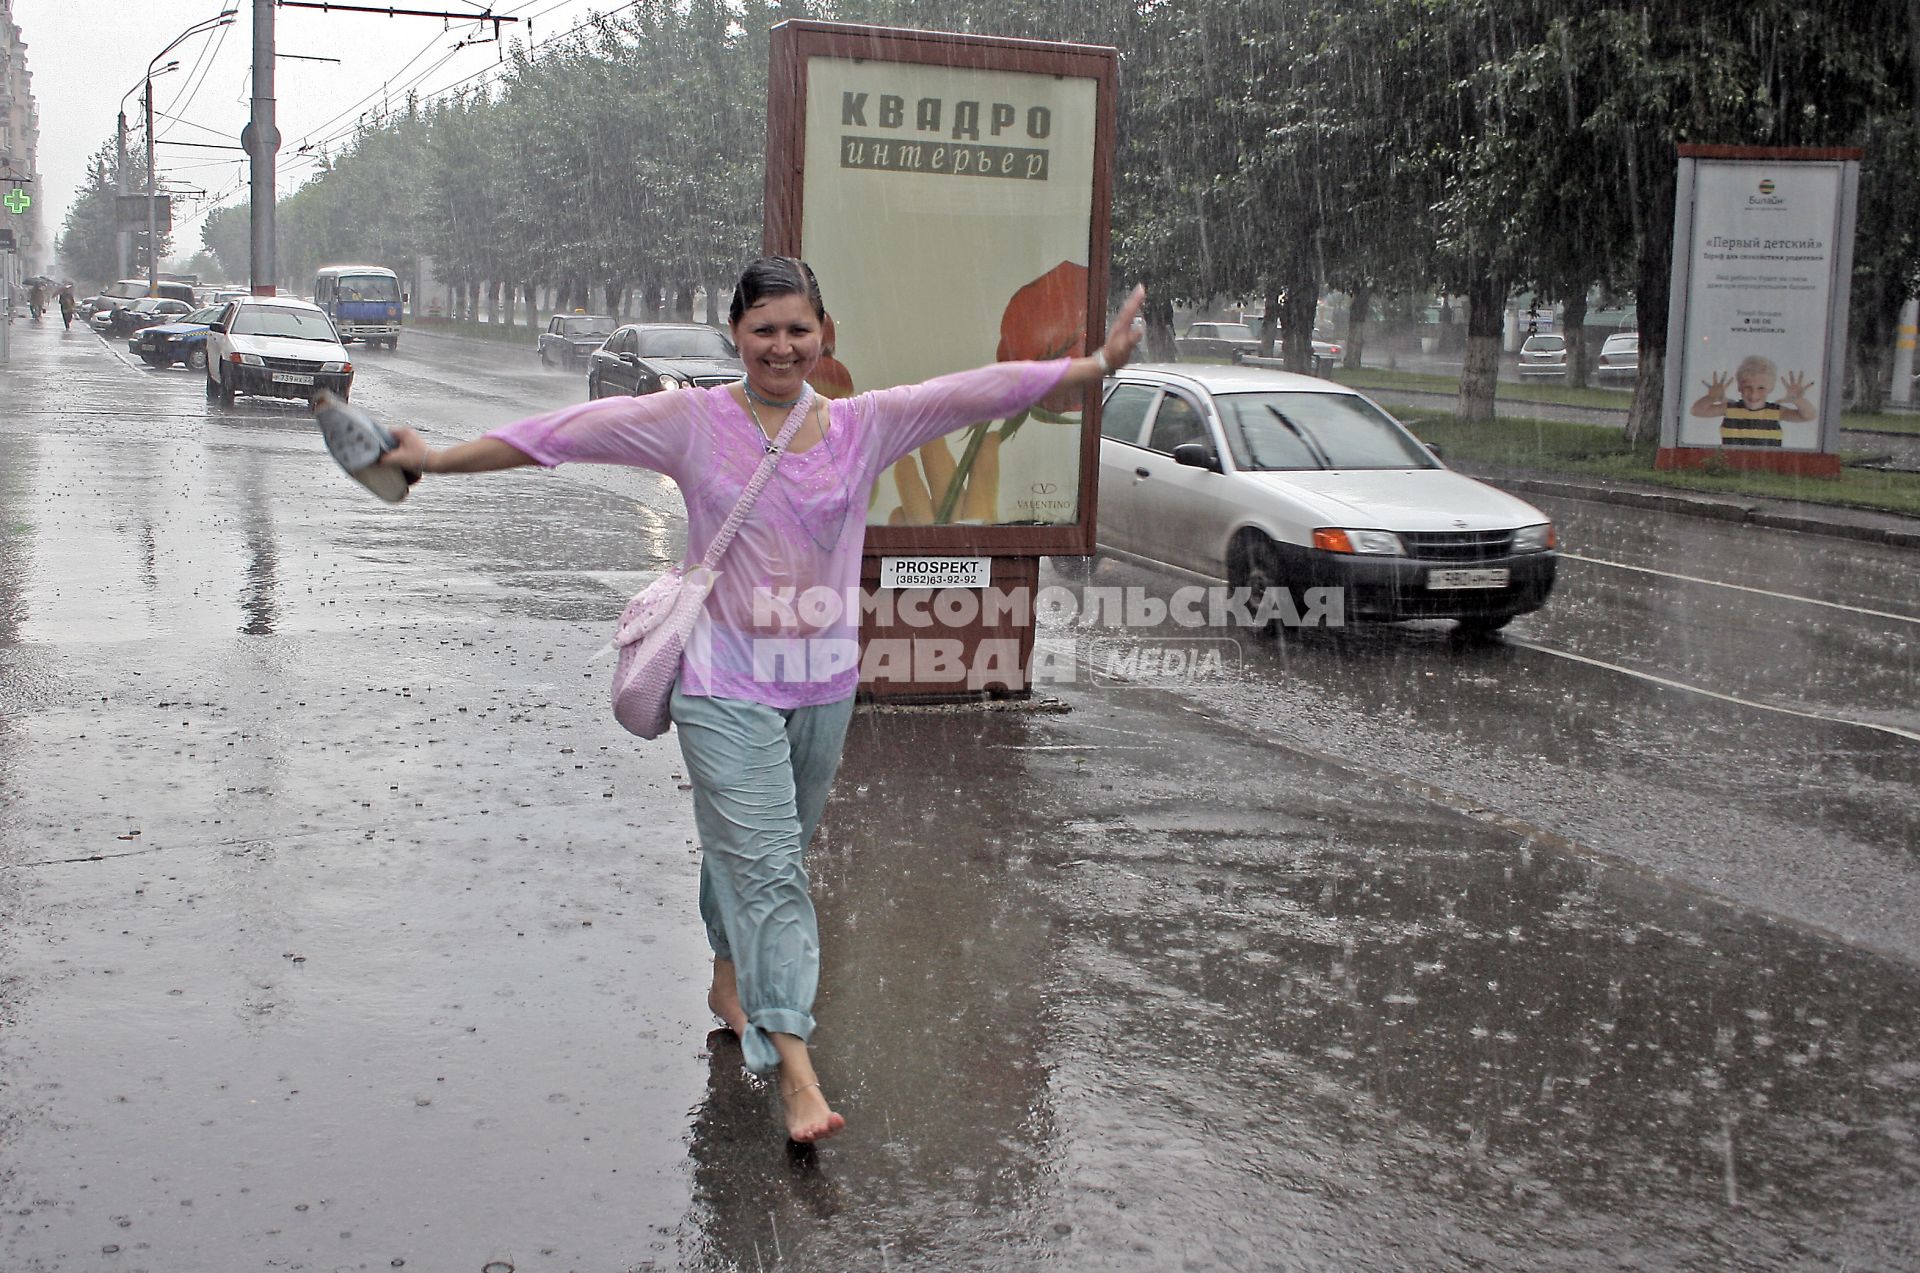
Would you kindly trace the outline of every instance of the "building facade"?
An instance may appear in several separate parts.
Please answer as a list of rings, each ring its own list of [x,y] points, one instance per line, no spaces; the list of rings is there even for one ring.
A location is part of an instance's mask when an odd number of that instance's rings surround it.
[[[51,263],[51,252],[41,220],[41,183],[37,166],[38,118],[21,30],[13,18],[12,0],[0,0],[0,226],[13,232],[14,248],[7,266],[9,280],[15,281],[45,272]],[[16,190],[32,201],[23,204]]]

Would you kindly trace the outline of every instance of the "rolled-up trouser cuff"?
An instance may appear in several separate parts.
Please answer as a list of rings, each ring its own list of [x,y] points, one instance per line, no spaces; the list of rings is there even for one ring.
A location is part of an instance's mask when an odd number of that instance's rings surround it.
[[[742,1044],[743,1058],[748,1069],[757,1074],[771,1074],[779,1068],[780,1058],[770,1036],[774,1032],[795,1035],[804,1042],[810,1039],[815,1023],[810,1014],[788,1009],[763,1009],[752,1014]]]

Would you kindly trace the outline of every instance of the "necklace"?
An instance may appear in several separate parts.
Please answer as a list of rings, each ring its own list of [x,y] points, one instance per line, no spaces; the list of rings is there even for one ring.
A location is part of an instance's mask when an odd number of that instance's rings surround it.
[[[805,391],[791,399],[783,401],[772,399],[756,392],[752,386],[749,379],[743,376],[740,383],[745,395],[754,402],[767,407],[782,410],[790,409],[799,402]]]

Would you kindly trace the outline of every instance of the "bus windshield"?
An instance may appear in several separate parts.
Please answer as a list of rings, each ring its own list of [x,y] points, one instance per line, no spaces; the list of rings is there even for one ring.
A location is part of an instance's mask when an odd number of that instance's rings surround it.
[[[342,275],[336,282],[338,300],[397,303],[401,300],[397,278],[382,275]]]

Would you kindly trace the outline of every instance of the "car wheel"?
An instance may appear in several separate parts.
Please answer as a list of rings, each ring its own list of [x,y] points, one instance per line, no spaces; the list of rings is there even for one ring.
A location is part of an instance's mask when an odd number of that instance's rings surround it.
[[[140,356],[147,365],[156,369],[165,367],[169,364],[169,360],[154,354],[142,354]]]
[[[386,347],[389,352],[397,351],[398,342],[397,337],[386,340]]]
[[[207,366],[207,358],[204,348],[196,348],[188,352],[186,359],[186,364],[189,369],[202,372]]]
[[[210,369],[204,381],[206,396],[210,401],[218,398],[220,390],[215,377],[215,369]]]
[[[549,354],[547,349],[543,346],[538,351],[538,355],[540,363],[543,369],[550,369],[552,365]]]
[[[235,388],[228,382],[223,370],[217,366],[215,367],[217,386],[214,394],[222,405],[229,406],[233,404],[235,396]]]
[[[1227,568],[1229,587],[1248,589],[1250,608],[1257,611],[1269,590],[1276,588],[1288,588],[1279,552],[1272,541],[1261,535],[1249,534],[1237,541],[1230,552]],[[1277,635],[1277,621],[1270,620],[1257,629],[1258,635]]]
[[[587,387],[589,400],[598,400],[602,395],[600,383],[591,373],[588,377]]]

